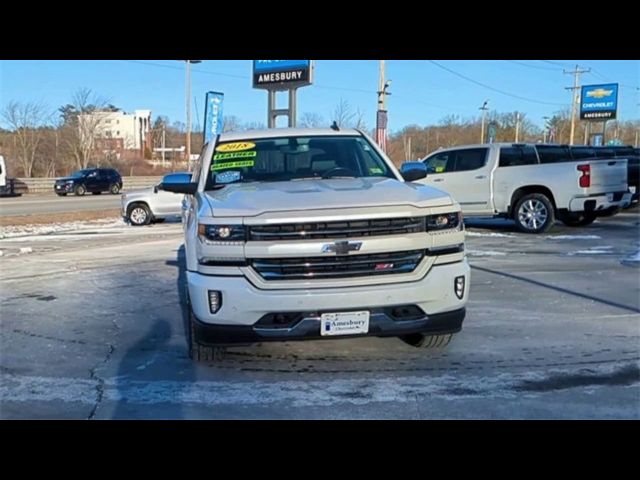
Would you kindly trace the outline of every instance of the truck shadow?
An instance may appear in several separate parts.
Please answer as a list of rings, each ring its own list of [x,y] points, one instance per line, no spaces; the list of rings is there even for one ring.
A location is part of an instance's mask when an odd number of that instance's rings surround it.
[[[176,337],[187,339],[188,315],[184,288],[186,284],[186,270],[184,258],[184,245],[178,249],[176,260],[167,260],[166,265],[179,267],[176,282],[176,287],[179,293],[181,315],[177,318],[171,313],[165,314],[161,311],[153,313],[155,318],[149,329],[140,340],[130,347],[120,362],[116,379],[119,400],[112,415],[112,419],[179,419],[188,418],[181,400],[183,393],[191,389],[196,380],[195,366],[188,357],[187,340],[172,345],[172,339]],[[172,376],[166,379],[167,374]]]

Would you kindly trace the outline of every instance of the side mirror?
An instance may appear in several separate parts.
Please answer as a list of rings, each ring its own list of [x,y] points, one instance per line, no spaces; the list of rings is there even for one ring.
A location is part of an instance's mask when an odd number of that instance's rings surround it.
[[[157,194],[160,188],[161,190],[162,186],[160,183],[159,185],[155,185],[153,189],[154,193]]]
[[[162,182],[158,187],[165,191],[174,193],[185,194],[196,194],[198,183],[192,183],[192,173],[175,173],[164,176]]]
[[[427,177],[427,168],[425,164],[421,162],[415,161],[413,162],[408,162],[404,163],[401,167],[400,172],[402,176],[406,182],[411,182],[422,179]]]

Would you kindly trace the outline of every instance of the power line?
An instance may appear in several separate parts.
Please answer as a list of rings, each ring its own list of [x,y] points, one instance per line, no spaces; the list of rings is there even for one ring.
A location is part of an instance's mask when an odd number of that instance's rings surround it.
[[[557,65],[562,67],[571,66],[570,64],[558,62],[546,60],[539,60],[542,62],[547,63],[553,65]]]
[[[488,89],[509,97],[515,98],[533,103],[548,105],[561,106],[565,106],[565,104],[541,101],[532,99],[509,93],[475,80],[457,72],[446,67],[432,60],[427,60],[427,61],[444,70],[450,73],[466,80],[470,82]]]
[[[554,71],[558,71],[562,69],[557,68],[547,67],[532,65],[517,61],[513,60],[505,60],[505,61],[523,66],[530,68],[542,70]]]

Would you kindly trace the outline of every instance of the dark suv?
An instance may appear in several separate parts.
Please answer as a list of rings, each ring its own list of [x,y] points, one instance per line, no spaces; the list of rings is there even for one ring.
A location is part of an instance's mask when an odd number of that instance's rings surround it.
[[[103,192],[108,192],[112,194],[118,194],[122,188],[122,179],[119,173],[115,170],[111,168],[92,168],[82,170],[75,172],[68,177],[58,179],[55,183],[54,188],[55,193],[61,196],[65,196],[69,193],[73,193],[78,196],[81,196],[88,192],[95,194],[99,194]]]

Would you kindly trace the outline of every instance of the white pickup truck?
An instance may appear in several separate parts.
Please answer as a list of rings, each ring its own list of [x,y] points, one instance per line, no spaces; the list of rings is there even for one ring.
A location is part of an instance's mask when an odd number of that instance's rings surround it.
[[[595,160],[572,160],[568,147],[550,145],[504,144],[462,146],[439,150],[421,161],[427,166],[428,176],[418,182],[439,188],[449,193],[461,205],[464,216],[486,216],[512,218],[520,230],[526,233],[544,233],[554,225],[556,218],[570,226],[582,226],[590,224],[599,216],[613,215],[620,208],[629,205],[631,198],[627,183],[627,159]]]
[[[398,337],[414,347],[443,347],[462,326],[469,289],[469,266],[465,258],[463,224],[459,206],[445,192],[411,182],[427,175],[423,164],[407,166],[399,173],[385,154],[365,135],[357,130],[320,129],[275,129],[223,134],[205,147],[193,174],[167,175],[162,184],[163,190],[186,195],[183,222],[185,234],[186,279],[190,312],[190,352],[192,359],[205,361],[216,360],[225,346],[271,341],[350,338],[361,336]]]

